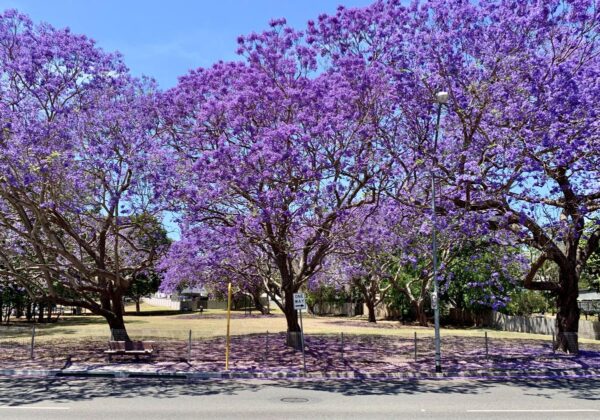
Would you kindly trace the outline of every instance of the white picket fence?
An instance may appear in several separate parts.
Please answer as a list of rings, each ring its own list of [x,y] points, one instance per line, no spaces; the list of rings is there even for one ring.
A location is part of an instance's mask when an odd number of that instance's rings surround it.
[[[154,306],[159,306],[168,308],[174,310],[180,310],[181,308],[181,302],[179,301],[174,301],[169,298],[162,298],[152,297],[150,298],[143,298],[143,301],[148,304]]]

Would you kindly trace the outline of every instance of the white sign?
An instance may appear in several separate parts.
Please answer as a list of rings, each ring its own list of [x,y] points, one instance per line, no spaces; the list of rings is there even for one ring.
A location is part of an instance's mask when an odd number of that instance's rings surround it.
[[[294,305],[294,309],[297,310],[307,309],[307,307],[305,299],[305,294],[303,293],[294,293],[293,295]]]

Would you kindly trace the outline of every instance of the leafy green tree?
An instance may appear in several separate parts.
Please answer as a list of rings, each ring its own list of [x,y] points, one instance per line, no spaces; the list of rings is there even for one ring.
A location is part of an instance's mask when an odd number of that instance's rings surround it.
[[[25,291],[14,284],[6,282],[0,282],[0,323],[4,321],[7,325],[10,321],[10,317],[13,309],[17,309],[17,312],[22,312],[27,297]]]
[[[456,308],[469,310],[477,317],[490,309],[497,310],[504,308],[509,304],[512,292],[516,289],[516,280],[522,276],[523,270],[522,257],[518,250],[491,244],[473,242],[462,248],[460,253],[449,269],[445,290],[444,297],[447,302]]]
[[[130,286],[125,295],[126,297],[130,298],[135,302],[136,308],[136,313],[140,314],[140,306],[141,298],[157,291],[160,285],[161,279],[160,275],[153,270],[149,270],[149,271],[138,273],[133,279]]]
[[[161,249],[165,250],[171,243],[166,231],[160,222],[154,215],[145,213],[131,216],[130,223],[137,228],[132,236],[125,238],[133,248],[156,249]],[[158,291],[162,278],[152,265],[147,269],[136,272],[131,274],[132,278],[130,285],[125,294],[125,296],[133,299],[136,305],[136,313],[140,313],[140,302],[142,297]]]
[[[521,288],[515,288],[510,294],[510,300],[502,312],[511,315],[527,316],[537,313],[544,313],[550,310],[555,305],[552,301],[551,297],[546,293],[538,291],[534,291]]]
[[[306,299],[307,305],[310,311],[314,313],[317,305],[330,304],[341,304],[347,302],[350,297],[350,293],[343,288],[336,287],[332,285],[324,284],[320,284],[314,288],[310,288],[307,290]]]
[[[588,261],[586,266],[583,270],[581,277],[581,288],[586,289],[592,289],[600,293],[600,248],[591,255]]]

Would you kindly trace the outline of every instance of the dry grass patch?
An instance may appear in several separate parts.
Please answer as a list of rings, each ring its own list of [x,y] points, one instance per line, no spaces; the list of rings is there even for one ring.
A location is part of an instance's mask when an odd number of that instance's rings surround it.
[[[195,339],[202,338],[223,337],[226,333],[226,311],[214,309],[206,310],[202,313],[180,313],[169,311],[165,314],[165,308],[142,304],[142,315],[135,315],[133,306],[127,306],[126,325],[131,338],[158,337],[177,339],[187,339],[190,329]],[[418,337],[433,337],[433,328],[403,325],[396,321],[380,321],[375,324],[368,323],[364,318],[324,317],[311,316],[304,314],[304,327],[306,335],[338,335],[342,332],[347,335],[366,336],[378,336],[412,338],[416,330]],[[102,317],[92,315],[74,316],[62,316],[58,323],[44,324],[36,324],[36,341],[54,340],[107,339],[110,335],[108,326]],[[231,332],[233,336],[284,332],[286,328],[285,317],[279,312],[265,316],[255,312],[251,315],[245,315],[243,311],[232,311]],[[466,329],[442,328],[441,333],[442,337],[483,337],[486,330],[490,339],[526,339],[551,340],[550,336],[471,328]],[[581,339],[581,343],[591,343],[600,344],[598,340]],[[24,336],[30,335],[27,328],[22,328]]]

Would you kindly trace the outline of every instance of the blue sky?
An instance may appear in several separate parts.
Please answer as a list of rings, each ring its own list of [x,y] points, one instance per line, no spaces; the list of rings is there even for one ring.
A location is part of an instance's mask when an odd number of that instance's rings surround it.
[[[270,18],[285,17],[293,27],[304,28],[307,19],[316,19],[320,13],[333,13],[340,3],[348,7],[355,7],[369,5],[373,0],[121,0],[0,0],[0,10],[15,8],[27,14],[36,22],[47,22],[57,27],[69,27],[74,32],[84,34],[96,40],[99,46],[109,51],[119,50],[123,54],[126,62],[134,75],[146,75],[154,77],[162,88],[169,88],[175,84],[178,76],[185,74],[189,69],[208,66],[217,61],[235,59],[236,39],[238,35],[262,30],[268,27]]]

